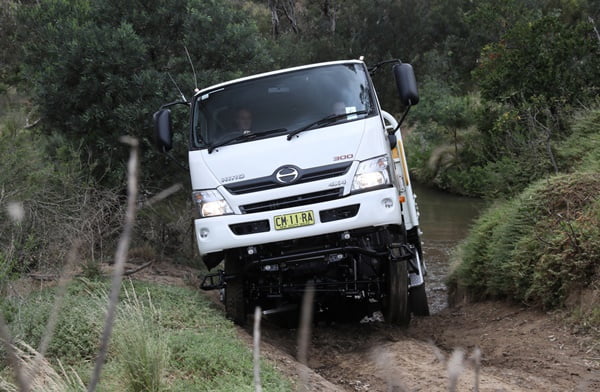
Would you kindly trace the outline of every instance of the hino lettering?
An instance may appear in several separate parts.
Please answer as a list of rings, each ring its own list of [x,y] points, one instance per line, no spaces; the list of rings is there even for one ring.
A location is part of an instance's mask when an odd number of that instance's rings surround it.
[[[240,174],[238,175],[225,177],[221,178],[221,181],[222,183],[234,181],[244,179],[245,177],[245,175],[244,174]]]
[[[203,279],[201,289],[223,289],[227,317],[242,325],[255,307],[260,305],[265,314],[280,313],[284,316],[299,304],[308,285],[314,289],[315,311],[357,321],[379,310],[387,322],[407,326],[412,315],[429,314],[424,278],[426,271],[422,253],[417,206],[408,173],[399,122],[381,107],[370,74],[387,66],[393,75],[405,116],[419,100],[413,68],[399,60],[388,60],[369,67],[360,59],[313,64],[250,76],[198,89],[192,99],[165,104],[154,114],[156,146],[166,154],[172,147],[171,106],[181,104],[190,107],[188,158],[193,200],[196,208],[195,236],[199,253],[209,272]]]

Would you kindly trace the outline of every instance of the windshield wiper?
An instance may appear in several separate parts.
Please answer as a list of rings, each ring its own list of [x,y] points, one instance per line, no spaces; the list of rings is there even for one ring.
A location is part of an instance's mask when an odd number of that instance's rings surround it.
[[[270,134],[275,133],[287,132],[287,128],[277,128],[272,130],[257,132],[252,132],[244,133],[223,141],[212,144],[208,146],[208,153],[212,153],[216,148],[233,143],[252,139]]]
[[[335,114],[329,115],[321,119],[308,124],[291,132],[287,136],[287,140],[289,141],[296,135],[300,133],[317,127],[327,125],[335,122],[348,116],[355,115],[367,114],[369,112],[365,110],[360,110],[362,111],[357,111],[348,113],[340,114]]]

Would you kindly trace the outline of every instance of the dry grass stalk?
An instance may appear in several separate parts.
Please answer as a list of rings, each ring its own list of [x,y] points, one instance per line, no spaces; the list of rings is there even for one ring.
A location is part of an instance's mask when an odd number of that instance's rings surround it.
[[[386,348],[376,347],[371,353],[371,358],[378,368],[384,375],[386,382],[388,392],[404,392],[409,391],[409,389],[402,380],[402,374],[398,370],[392,352]]]
[[[122,137],[121,141],[131,146],[130,157],[128,163],[128,176],[127,187],[128,191],[126,215],[122,234],[119,240],[115,256],[115,262],[108,308],[106,317],[99,351],[88,388],[88,392],[95,391],[100,378],[102,368],[104,364],[106,357],[115,317],[119,294],[122,282],[127,254],[130,243],[135,220],[137,196],[138,189],[139,145],[138,140],[130,137]]]
[[[454,392],[457,390],[458,380],[460,376],[464,369],[464,351],[460,349],[456,349],[451,355],[447,363],[448,381],[448,388],[449,392]]]
[[[20,392],[28,392],[29,390],[27,381],[22,369],[14,346],[6,323],[2,312],[0,312],[0,340],[4,346],[7,354],[8,360],[10,365],[13,369],[17,385]]]
[[[469,358],[474,368],[474,387],[473,391],[475,392],[479,392],[480,375],[481,367],[481,350],[477,347],[476,347]]]
[[[163,200],[182,189],[183,185],[181,183],[177,183],[165,189],[160,192],[145,202],[144,203],[141,208],[144,208],[149,207]]]
[[[27,389],[36,392],[54,392],[81,391],[85,391],[85,385],[77,373],[72,370],[70,375],[63,367],[60,361],[57,362],[61,372],[54,369],[50,363],[37,351],[22,341],[17,343],[24,349],[11,345],[21,369],[28,382]],[[0,377],[0,390],[10,392],[23,391],[22,387]]]
[[[309,282],[306,286],[302,304],[300,322],[298,334],[298,348],[297,359],[302,366],[299,367],[299,376],[298,391],[309,391],[310,387],[308,381],[308,369],[307,364],[309,344],[310,344],[314,296],[314,287],[312,282]]]
[[[254,319],[253,344],[253,351],[254,373],[254,383],[256,392],[262,392],[262,388],[260,374],[260,346],[261,334],[260,325],[262,312],[260,307],[257,306],[255,310]]]
[[[2,312],[0,312],[0,340],[4,346],[7,354],[8,361],[13,369],[18,390],[24,392],[28,392],[29,390],[27,381],[23,374],[18,357],[15,351],[15,347],[12,343],[12,339]],[[7,207],[8,212],[11,219],[16,222],[22,221],[25,213],[21,203],[10,203]],[[4,196],[4,189],[2,189],[1,195]]]

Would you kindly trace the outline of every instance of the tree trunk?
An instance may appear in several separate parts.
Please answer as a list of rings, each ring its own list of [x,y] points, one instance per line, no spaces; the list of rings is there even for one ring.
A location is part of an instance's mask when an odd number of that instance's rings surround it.
[[[334,0],[325,0],[323,6],[323,12],[324,16],[328,19],[329,23],[329,30],[331,34],[335,34],[336,24],[336,16],[337,12]]]
[[[458,151],[457,134],[457,128],[454,128],[453,131],[454,138],[455,156],[456,162],[458,162]]]
[[[277,9],[278,0],[269,0],[268,2],[268,6],[271,12],[272,29],[272,33],[274,38],[277,38],[279,34],[279,27],[280,23],[278,14]]]
[[[290,23],[292,29],[294,33],[298,34],[299,33],[299,29],[295,12],[295,0],[283,0],[282,8],[286,17]]]

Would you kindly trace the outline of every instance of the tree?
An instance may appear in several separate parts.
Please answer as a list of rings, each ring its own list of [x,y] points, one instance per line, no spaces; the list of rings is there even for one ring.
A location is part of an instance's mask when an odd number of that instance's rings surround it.
[[[550,105],[559,105],[564,102],[573,103],[597,95],[600,88],[598,84],[600,77],[600,46],[595,42],[592,24],[587,21],[580,21],[573,24],[562,22],[560,12],[555,12],[535,20],[519,22],[503,36],[501,40],[485,47],[480,58],[480,66],[473,72],[484,98],[508,102],[517,105],[524,100],[528,101],[535,97],[546,99]]]
[[[0,0],[0,60],[0,93],[8,86],[17,82],[19,73],[20,49],[16,38],[17,24],[16,12],[18,4],[11,0]]]
[[[151,114],[164,102],[176,98],[177,94],[167,75],[169,71],[187,93],[196,88],[184,47],[188,48],[198,73],[198,87],[267,68],[272,61],[254,24],[241,9],[231,2],[192,0],[152,0],[143,2],[108,0],[43,0],[37,4],[22,6],[19,14],[22,27],[20,33],[25,45],[24,72],[33,87],[34,99],[43,117],[42,128],[44,132],[65,134],[74,144],[82,143],[91,159],[97,166],[96,174],[110,184],[121,181],[125,150],[118,145],[118,136],[128,134],[146,141],[145,163],[150,169],[157,160],[148,140],[152,134]],[[145,170],[147,179],[152,179],[155,170]]]

